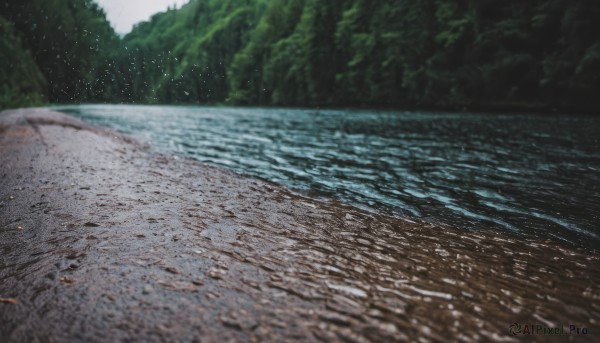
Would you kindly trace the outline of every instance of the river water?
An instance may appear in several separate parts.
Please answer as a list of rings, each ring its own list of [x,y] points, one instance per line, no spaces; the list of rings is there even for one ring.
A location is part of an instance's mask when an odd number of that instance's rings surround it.
[[[93,123],[114,128],[151,144],[162,152],[182,154],[204,162],[225,167],[244,174],[255,176],[319,197],[334,198],[368,209],[403,217],[416,218],[439,225],[459,227],[469,230],[500,229],[542,239],[548,238],[594,249],[600,248],[600,121],[599,117],[555,114],[548,115],[359,111],[296,109],[108,105],[81,105],[54,108]]]

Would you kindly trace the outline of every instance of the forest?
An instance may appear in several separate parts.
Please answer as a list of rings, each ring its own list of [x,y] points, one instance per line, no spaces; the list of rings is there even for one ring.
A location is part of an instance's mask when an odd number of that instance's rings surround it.
[[[0,7],[0,109],[54,103],[218,104],[262,106],[323,106],[409,108],[435,108],[459,110],[488,109],[596,111],[600,108],[600,4],[597,0],[381,0],[193,0],[179,9],[171,9],[135,26],[132,32],[121,38],[115,33],[101,8],[92,0],[7,0]]]

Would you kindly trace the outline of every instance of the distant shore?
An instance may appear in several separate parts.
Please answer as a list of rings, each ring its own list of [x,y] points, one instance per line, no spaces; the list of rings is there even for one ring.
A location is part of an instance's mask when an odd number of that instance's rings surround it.
[[[325,104],[303,105],[286,104],[274,105],[265,104],[247,105],[242,105],[230,103],[134,103],[118,103],[123,105],[156,106],[192,106],[256,108],[286,108],[326,110],[365,110],[399,112],[469,112],[497,114],[562,114],[585,115],[600,115],[600,108],[596,108],[584,106],[565,106],[559,107],[542,104],[503,103],[491,104],[473,104],[438,106],[404,106],[373,104]],[[69,106],[68,102],[67,104],[48,104],[48,106]],[[92,105],[97,103],[88,103]]]
[[[307,106],[303,105],[255,105],[242,106],[240,107],[288,108],[308,108],[340,110],[368,110],[379,111],[402,112],[470,112],[498,114],[563,114],[586,115],[600,115],[600,109],[586,106],[551,106],[544,104],[514,103],[476,104],[448,105],[401,106],[396,105],[374,104],[361,103],[357,104],[324,104]],[[238,106],[234,104],[213,104],[216,106]],[[202,106],[205,104],[174,104],[177,105],[197,105]],[[172,104],[153,104],[167,106]]]
[[[301,196],[279,186],[186,159],[160,154],[128,137],[48,109],[39,108],[0,112],[0,319],[0,341],[197,341],[416,341],[421,338],[434,341],[503,341],[513,337],[510,326],[515,323],[551,328],[563,325],[569,335],[571,324],[589,333],[575,338],[590,342],[598,338],[600,298],[600,255],[549,241],[527,239],[501,232],[443,229],[425,222],[379,215],[335,202],[323,202]],[[539,336],[540,340],[564,341],[564,336]]]
[[[544,104],[501,103],[493,104],[473,104],[438,106],[402,106],[379,104],[325,104],[303,105],[286,104],[274,105],[265,104],[247,105],[242,105],[230,103],[147,103],[123,102],[116,105],[162,106],[201,106],[212,107],[269,108],[287,108],[325,110],[365,110],[399,112],[447,112],[505,114],[561,114],[584,115],[600,115],[600,108],[584,106],[551,106]],[[44,104],[50,108],[58,106],[67,106],[71,104],[65,103],[63,104]],[[101,104],[115,104],[113,103],[91,102],[93,103],[83,103],[88,105]],[[31,106],[33,109],[43,105],[38,103]]]

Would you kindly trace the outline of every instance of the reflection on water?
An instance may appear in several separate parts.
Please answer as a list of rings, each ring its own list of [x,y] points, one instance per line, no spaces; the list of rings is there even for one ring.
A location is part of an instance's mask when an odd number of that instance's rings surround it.
[[[544,238],[552,238],[594,248],[600,245],[600,118],[562,115],[507,115],[315,110],[93,105],[58,107],[62,111],[77,115],[91,122],[113,127],[149,142],[163,151],[182,153],[200,160],[266,179],[317,195],[332,196],[356,205],[408,217],[418,217],[437,224],[473,229],[494,227]]]

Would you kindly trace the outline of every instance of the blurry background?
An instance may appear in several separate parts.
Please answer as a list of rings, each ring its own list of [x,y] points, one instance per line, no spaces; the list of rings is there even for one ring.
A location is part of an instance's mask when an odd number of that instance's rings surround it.
[[[465,109],[524,109],[597,111],[600,99],[600,13],[600,2],[593,0],[460,0],[392,0],[384,1],[352,0],[194,0],[183,6],[183,1],[100,1],[109,11],[112,27],[101,6],[90,0],[8,0],[0,4],[0,107],[14,107],[39,103],[107,102],[111,103],[210,104],[401,107]],[[150,12],[166,10],[137,25],[123,37],[115,33],[125,34],[132,22],[146,18]]]

